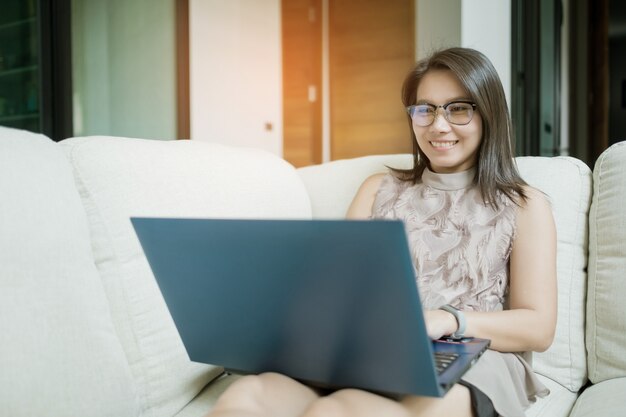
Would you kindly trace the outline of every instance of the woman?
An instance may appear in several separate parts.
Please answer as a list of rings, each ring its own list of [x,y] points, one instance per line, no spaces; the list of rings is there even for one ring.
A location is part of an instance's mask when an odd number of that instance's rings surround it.
[[[483,54],[472,49],[450,48],[419,62],[406,78],[403,87],[403,100],[409,114],[414,148],[414,167],[410,170],[396,170],[368,178],[361,186],[348,211],[348,218],[396,218],[404,221],[412,252],[429,335],[434,339],[448,335],[491,339],[491,348],[442,399],[409,396],[397,401],[354,389],[339,390],[326,396],[285,376],[271,373],[243,378],[234,383],[219,400],[211,416],[494,416],[524,416],[524,409],[539,396],[547,395],[548,391],[535,377],[530,366],[528,352],[546,350],[552,342],[556,321],[556,233],[550,206],[543,194],[529,186],[520,178],[513,160],[511,124],[502,85],[493,66]]]

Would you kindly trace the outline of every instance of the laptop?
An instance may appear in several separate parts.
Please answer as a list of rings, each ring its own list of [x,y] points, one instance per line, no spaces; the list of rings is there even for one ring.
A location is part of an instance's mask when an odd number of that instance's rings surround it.
[[[358,388],[393,397],[406,394],[441,397],[450,389],[489,346],[488,340],[466,338],[460,341],[432,341],[427,335],[404,226],[400,220],[267,220],[148,218],[131,218],[132,223],[191,361],[223,366],[227,372],[241,374],[278,372],[313,386],[327,389]],[[436,365],[435,358],[443,358],[443,364]]]

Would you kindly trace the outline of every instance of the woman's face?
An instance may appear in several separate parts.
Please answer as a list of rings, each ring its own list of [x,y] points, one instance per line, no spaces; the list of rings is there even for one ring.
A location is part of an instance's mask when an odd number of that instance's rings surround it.
[[[462,125],[450,123],[444,116],[444,109],[439,107],[435,111],[435,120],[428,126],[420,126],[414,117],[412,123],[418,146],[427,157],[430,162],[430,169],[438,173],[451,173],[464,171],[476,165],[478,151],[482,136],[482,119],[477,109],[473,111],[473,114],[469,123]],[[455,75],[450,70],[431,70],[424,75],[417,89],[416,105],[426,104],[441,106],[453,102],[461,101],[471,102],[470,98]],[[451,116],[451,120],[464,121],[461,112],[459,116]],[[454,104],[447,109],[454,113],[456,108]]]

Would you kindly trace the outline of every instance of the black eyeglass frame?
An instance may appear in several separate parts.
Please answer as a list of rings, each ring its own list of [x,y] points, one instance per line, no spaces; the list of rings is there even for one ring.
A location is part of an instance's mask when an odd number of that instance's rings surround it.
[[[432,121],[426,125],[417,125],[423,127],[427,127],[433,124],[436,119],[437,115],[437,111],[440,107],[444,110],[443,115],[446,121],[454,125],[459,125],[461,126],[469,124],[473,118],[473,115],[475,111],[477,106],[474,102],[467,100],[455,100],[442,105],[436,105],[429,103],[425,103],[417,104],[406,107],[407,112],[412,121],[414,121],[412,114],[412,110],[420,106],[428,106],[434,109]],[[449,119],[449,113],[447,109],[450,105],[459,103],[472,105],[472,110],[469,119],[466,123],[455,123]]]

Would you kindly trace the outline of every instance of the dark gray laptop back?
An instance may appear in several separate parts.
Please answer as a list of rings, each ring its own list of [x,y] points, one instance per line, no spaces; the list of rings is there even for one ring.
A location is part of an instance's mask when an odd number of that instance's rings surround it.
[[[218,365],[240,373],[280,372],[313,385],[331,388],[354,387],[390,394],[442,395],[432,363],[432,343],[427,337],[403,224],[399,221],[329,221],[172,219],[133,218],[132,222],[191,360]]]

